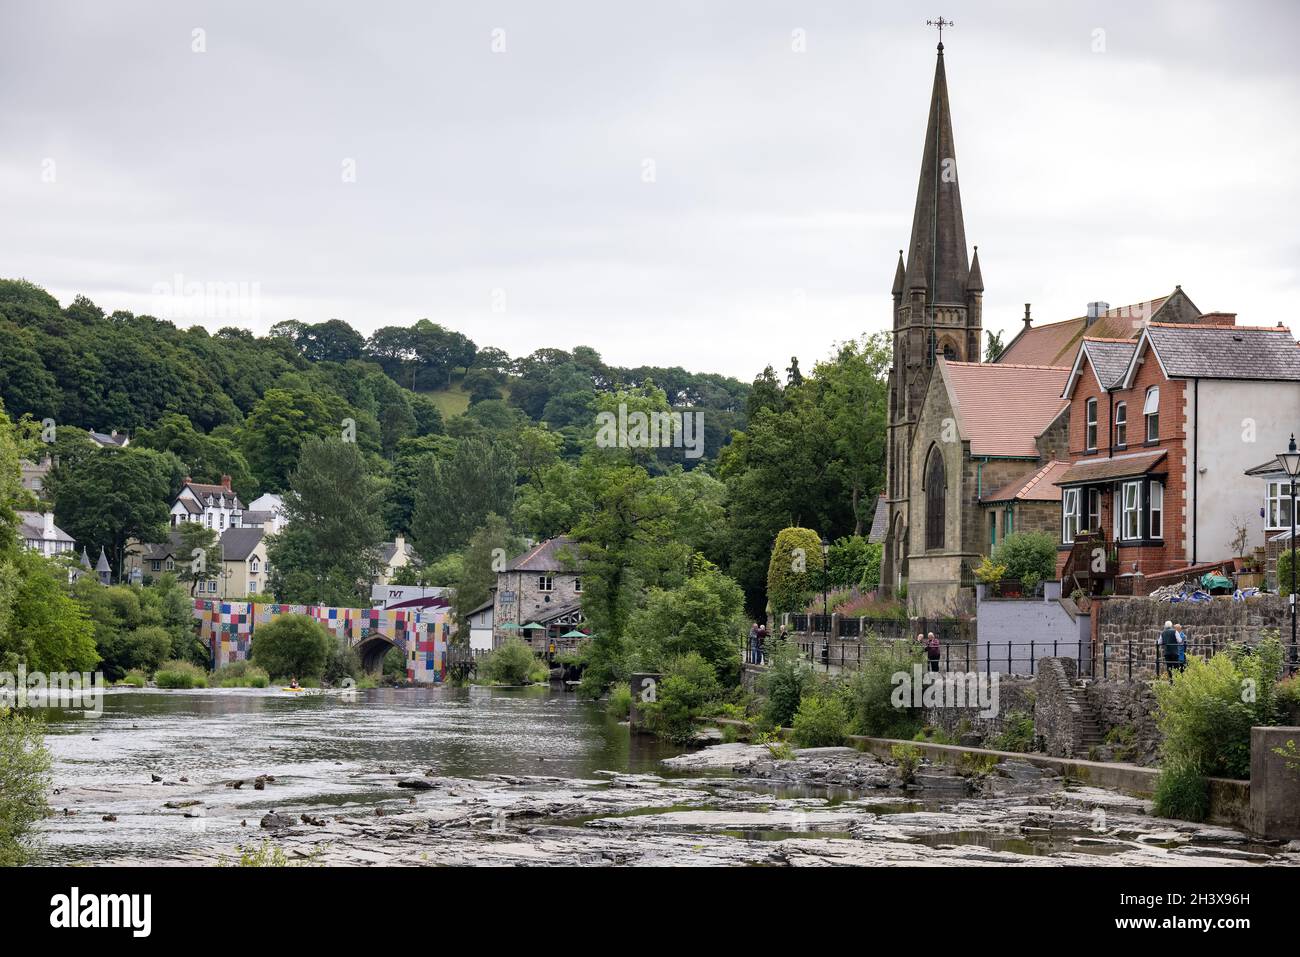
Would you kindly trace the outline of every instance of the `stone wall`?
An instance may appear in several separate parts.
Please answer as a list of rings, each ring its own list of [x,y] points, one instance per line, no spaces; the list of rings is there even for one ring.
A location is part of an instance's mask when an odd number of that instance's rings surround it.
[[[1039,661],[1039,671],[1034,681],[1035,706],[1034,710],[1035,728],[1041,750],[1050,755],[1058,757],[1087,757],[1082,754],[1082,722],[1081,709],[1072,692],[1071,686],[1076,674],[1076,661],[1066,658],[1047,658]]]
[[[1153,670],[1158,652],[1159,635],[1166,620],[1182,623],[1187,631],[1192,653],[1202,654],[1223,648],[1231,642],[1256,642],[1264,629],[1279,629],[1289,641],[1290,622],[1286,600],[1276,595],[1261,595],[1241,602],[1219,596],[1208,602],[1161,602],[1143,598],[1116,598],[1094,599],[1092,607],[1096,622],[1099,670],[1103,652],[1099,646],[1105,645],[1109,676],[1127,675],[1127,656],[1131,647],[1135,674],[1149,675]]]
[[[1084,701],[1096,718],[1101,733],[1108,743],[1099,748],[1098,759],[1124,761],[1145,766],[1157,765],[1161,736],[1155,720],[1156,699],[1150,683],[1142,680],[1111,680],[1090,682],[1083,693]]]
[[[1006,717],[1017,710],[1032,715],[1035,708],[1033,688],[1035,679],[998,676],[998,710],[995,716],[985,716],[978,707],[947,708],[930,708],[926,710],[925,720],[928,725],[940,729],[952,739],[970,746],[987,745],[987,742],[1003,732]]]

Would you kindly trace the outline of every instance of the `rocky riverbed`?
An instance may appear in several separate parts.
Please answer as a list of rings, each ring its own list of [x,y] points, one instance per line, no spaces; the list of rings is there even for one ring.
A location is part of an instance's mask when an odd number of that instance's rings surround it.
[[[86,863],[203,865],[234,864],[250,851],[304,865],[894,865],[917,864],[1054,866],[1300,865],[1300,841],[1283,846],[1258,843],[1235,829],[1152,818],[1149,802],[1098,789],[1077,787],[1019,760],[963,771],[924,762],[906,785],[896,764],[847,748],[809,749],[781,761],[761,745],[723,744],[662,761],[660,773],[599,772],[589,778],[497,774],[481,778],[441,777],[430,769],[378,767],[350,774],[366,800],[328,806],[277,799],[275,776],[195,781],[143,775],[139,784],[65,788],[52,799],[58,814],[97,816],[109,828],[124,815],[156,815],[160,826],[183,820],[194,832],[193,844],[162,856],[84,859]]]

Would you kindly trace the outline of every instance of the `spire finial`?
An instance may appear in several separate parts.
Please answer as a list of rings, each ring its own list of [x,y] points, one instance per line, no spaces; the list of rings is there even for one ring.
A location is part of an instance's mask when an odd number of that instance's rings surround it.
[[[936,18],[928,19],[925,25],[935,27],[939,30],[939,42],[937,48],[941,55],[943,50],[942,33],[944,28],[954,26],[953,21],[946,19],[942,16]]]

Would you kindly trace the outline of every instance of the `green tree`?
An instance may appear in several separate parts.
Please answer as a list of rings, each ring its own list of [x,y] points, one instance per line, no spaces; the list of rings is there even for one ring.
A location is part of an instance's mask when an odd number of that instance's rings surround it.
[[[985,363],[993,363],[999,360],[1005,348],[1003,342],[1001,331],[988,330],[984,359]]]
[[[243,429],[244,451],[248,462],[259,483],[268,491],[281,492],[287,488],[289,474],[296,467],[303,444],[310,437],[339,436],[351,411],[338,396],[327,398],[310,391],[278,389],[270,389],[255,406]]]
[[[740,647],[746,630],[743,605],[744,597],[739,586],[710,563],[697,556],[696,569],[683,584],[670,589],[652,588],[643,603],[631,616],[627,627],[630,669],[661,671],[669,660],[694,652],[710,663],[725,684],[734,684],[739,676]]]
[[[299,465],[290,478],[290,489],[283,499],[287,526],[269,540],[268,561],[272,568],[272,589],[280,600],[295,603],[351,604],[363,598],[379,563],[378,549],[384,535],[380,512],[383,495],[382,483],[369,474],[364,457],[355,443],[309,437],[303,443]]]
[[[1021,582],[1028,588],[1033,588],[1043,581],[1052,579],[1055,575],[1057,555],[1057,542],[1055,536],[1046,532],[1014,532],[1003,539],[994,549],[992,559],[993,563],[1007,566],[1007,577]]]
[[[514,504],[516,465],[513,455],[498,445],[481,438],[462,439],[449,462],[435,459],[428,467],[417,486],[411,532],[413,543],[421,556],[429,560],[461,548],[489,514],[510,515]]]
[[[147,542],[163,541],[167,533],[171,500],[179,489],[184,467],[173,454],[128,447],[119,449],[106,448],[82,459],[58,483],[55,511],[60,525],[78,542],[90,547],[104,546],[115,570],[120,570],[127,542],[131,539]]]
[[[93,670],[99,661],[93,627],[80,605],[66,593],[66,569],[34,552],[21,550],[0,566],[0,663],[8,671],[21,661],[30,670],[50,673],[64,671],[84,672]]]
[[[50,785],[50,755],[44,744],[40,721],[10,709],[0,708],[0,867],[15,867],[29,862],[31,854],[28,838],[32,825],[44,818],[47,812],[46,794]]]
[[[322,677],[333,647],[338,641],[321,623],[307,615],[280,615],[254,631],[251,643],[250,659],[276,679],[296,677],[300,679],[318,679]]]
[[[777,536],[769,561],[767,585],[768,600],[773,613],[777,615],[803,610],[812,594],[822,586],[823,558],[819,536],[815,531],[805,528],[790,527],[782,530]]]
[[[178,581],[188,584],[189,595],[193,597],[199,582],[217,578],[224,574],[221,550],[215,530],[196,522],[183,522],[178,526],[176,534],[179,541],[177,573],[176,577]],[[201,553],[202,563],[198,560]]]
[[[453,605],[458,635],[467,637],[469,632],[469,613],[491,598],[492,590],[496,585],[498,573],[504,571],[507,559],[523,550],[523,541],[513,534],[505,520],[494,514],[489,514],[483,525],[472,535],[463,555],[462,567],[456,586]]]

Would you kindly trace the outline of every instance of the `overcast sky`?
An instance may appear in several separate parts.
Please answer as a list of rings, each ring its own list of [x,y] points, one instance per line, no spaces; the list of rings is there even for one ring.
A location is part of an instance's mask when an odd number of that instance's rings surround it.
[[[123,308],[216,327],[343,318],[362,331],[428,317],[517,356],[541,347],[594,346],[610,363],[674,365],[746,378],[797,353],[806,369],[841,340],[890,326],[893,267],[909,232],[937,42],[924,20],[941,13],[957,23],[944,37],[968,241],[981,247],[986,328],[1018,330],[1025,301],[1040,322],[1079,316],[1090,299],[1118,305],[1157,297],[1181,283],[1201,309],[1237,311],[1243,324],[1289,323],[1300,284],[1297,4],[1286,2],[877,3],[726,0],[456,2],[5,2],[0,9],[0,276],[29,278],[66,302],[83,292],[108,311]],[[242,296],[169,298],[178,275],[183,283],[244,284]]]

